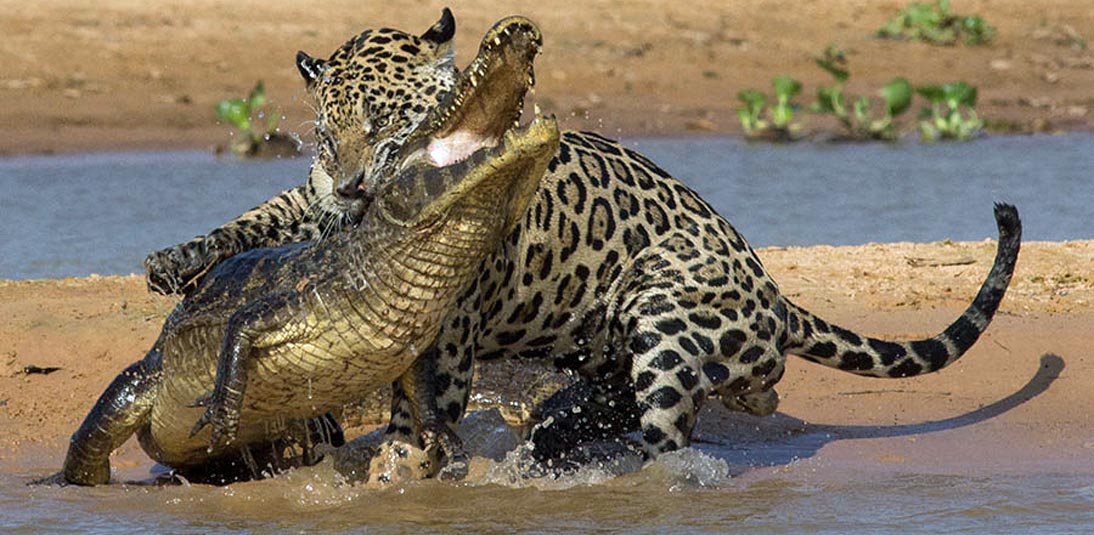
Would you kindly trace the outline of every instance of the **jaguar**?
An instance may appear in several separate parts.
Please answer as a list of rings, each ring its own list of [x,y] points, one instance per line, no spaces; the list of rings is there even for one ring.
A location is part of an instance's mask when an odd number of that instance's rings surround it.
[[[753,249],[731,224],[688,187],[642,155],[597,133],[565,131],[527,212],[513,232],[479,268],[478,275],[445,320],[435,343],[422,353],[420,367],[431,375],[429,396],[409,396],[396,381],[388,437],[410,443],[418,435],[413,416],[427,403],[455,427],[465,410],[474,362],[504,358],[545,359],[584,378],[579,388],[566,388],[545,403],[544,420],[530,435],[538,460],[558,458],[581,443],[640,431],[643,452],[648,458],[687,446],[700,406],[712,395],[730,409],[766,416],[779,406],[775,386],[784,373],[787,353],[866,377],[909,377],[940,370],[964,355],[986,329],[1003,298],[1016,264],[1021,238],[1021,221],[1013,205],[996,204],[995,215],[999,236],[996,258],[980,289],[962,315],[937,335],[919,340],[890,341],[865,336],[833,324],[791,302],[765,270]],[[447,48],[456,28],[447,9],[439,22],[418,38],[392,31],[364,32],[323,62],[298,55],[298,66],[316,102],[319,151],[307,182],[292,204],[275,199],[206,236],[153,254],[147,262],[150,285],[162,289],[161,281],[190,281],[224,256],[266,240],[308,239],[314,235],[303,229],[319,218],[354,221],[354,208],[368,204],[372,189],[385,180],[385,166],[395,155],[424,150],[400,136],[400,126],[415,122],[418,110],[447,89],[470,113],[493,98],[488,94],[468,97],[458,88],[446,86],[456,70],[450,54],[439,62],[436,51]],[[368,65],[374,71],[384,64],[389,74],[401,66],[418,65],[433,73],[406,80],[346,75],[348,65]],[[539,33],[531,22],[517,17],[511,26],[493,27],[499,46],[510,35]],[[390,50],[396,42],[414,45],[412,58]],[[496,51],[483,48],[469,68],[478,68]],[[381,122],[376,110],[399,110],[402,116]],[[473,148],[481,137],[469,136],[465,142]],[[377,94],[388,100],[376,105]]]

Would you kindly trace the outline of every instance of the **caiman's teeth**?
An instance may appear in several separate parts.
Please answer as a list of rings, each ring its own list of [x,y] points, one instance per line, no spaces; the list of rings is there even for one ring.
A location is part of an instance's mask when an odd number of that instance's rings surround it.
[[[534,109],[534,113],[536,117],[540,117],[542,112],[542,111],[540,107],[537,102],[533,107]]]

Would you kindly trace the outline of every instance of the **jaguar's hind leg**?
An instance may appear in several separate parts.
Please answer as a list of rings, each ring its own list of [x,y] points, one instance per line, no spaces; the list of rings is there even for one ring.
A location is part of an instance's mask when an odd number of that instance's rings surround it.
[[[529,439],[533,445],[532,454],[538,461],[555,460],[570,455],[584,444],[615,439],[628,432],[638,429],[639,415],[632,390],[623,382],[610,383],[579,381],[559,391],[537,407],[534,417],[541,422],[533,427]]]

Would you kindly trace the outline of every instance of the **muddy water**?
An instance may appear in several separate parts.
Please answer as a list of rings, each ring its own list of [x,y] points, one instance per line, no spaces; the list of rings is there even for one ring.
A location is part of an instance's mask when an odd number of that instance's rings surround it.
[[[1011,201],[1022,210],[1027,240],[1089,239],[1094,236],[1089,207],[1094,195],[1094,134],[1072,134],[1063,136],[993,137],[965,144],[752,145],[730,138],[635,139],[626,142],[693,187],[748,238],[752,246],[832,244],[837,245],[900,241],[977,240],[992,236],[991,203],[997,200]],[[309,163],[306,159],[241,163],[197,152],[123,153],[0,159],[0,278],[20,279],[142,272],[141,262],[147,253],[204,233],[284,189],[301,184]]]
[[[510,533],[514,532],[559,533],[617,532],[626,533],[748,533],[769,534],[844,533],[1090,533],[1094,488],[1068,475],[1029,477],[999,476],[975,478],[941,475],[892,475],[838,482],[804,481],[791,475],[766,473],[746,480],[724,481],[706,488],[686,481],[682,474],[641,474],[601,484],[560,490],[514,489],[491,485],[448,486],[428,482],[380,492],[331,487],[319,477],[301,474],[258,485],[239,485],[228,488],[115,488],[78,491],[18,491],[23,497],[2,497],[7,513],[0,527],[5,533],[390,533],[425,532]]]
[[[0,533],[296,533],[511,532],[734,533],[781,534],[846,533],[1094,533],[1094,468],[1087,453],[1020,443],[1003,444],[999,437],[1013,437],[1013,429],[998,422],[1050,390],[1065,368],[1061,358],[1047,356],[1023,388],[969,412],[920,423],[871,425],[806,422],[783,411],[762,419],[728,411],[713,402],[702,410],[692,447],[664,455],[644,466],[633,456],[555,479],[522,477],[521,449],[504,424],[478,413],[466,418],[461,434],[475,456],[469,477],[462,483],[419,481],[378,489],[344,485],[327,463],[282,474],[272,479],[223,487],[185,486],[158,487],[124,484],[93,488],[27,487],[24,482],[55,471],[62,454],[50,447],[29,448],[0,466]],[[135,447],[124,447],[114,459],[116,481],[147,481],[158,469]]]
[[[845,449],[859,440],[885,440],[884,425],[856,438],[850,429],[809,424],[784,416],[762,419],[730,414],[719,408],[704,411],[697,445],[662,457],[645,467],[619,475],[594,467],[554,480],[520,478],[512,458],[496,462],[476,456],[469,479],[459,484],[430,481],[416,482],[379,490],[342,485],[327,464],[283,474],[273,479],[221,487],[116,485],[94,488],[49,488],[24,486],[25,480],[56,469],[49,465],[7,467],[0,472],[0,533],[296,533],[509,532],[738,533],[1094,533],[1094,467],[1076,471],[1061,465],[1029,463],[1008,467],[969,459],[914,467],[843,458],[824,449]],[[132,449],[114,461],[129,467],[115,472],[116,479],[148,479],[151,464]],[[955,433],[948,440],[975,440],[975,434],[963,436],[962,427],[980,418],[972,416],[969,422],[940,422],[939,432]],[[931,423],[900,431],[916,434],[930,433]],[[55,452],[37,458],[57,459]]]

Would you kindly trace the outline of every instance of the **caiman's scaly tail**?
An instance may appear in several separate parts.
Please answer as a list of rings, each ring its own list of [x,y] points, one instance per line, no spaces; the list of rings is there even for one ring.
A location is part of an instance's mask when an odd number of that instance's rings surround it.
[[[1010,204],[996,203],[994,211],[999,233],[997,252],[992,268],[974,300],[959,318],[938,335],[923,340],[895,342],[865,337],[826,322],[805,310],[787,301],[787,340],[784,350],[812,361],[860,375],[883,377],[907,377],[936,371],[954,362],[972,346],[988,326],[1004,296],[1015,267],[1021,240],[1021,223],[1016,208]]]

